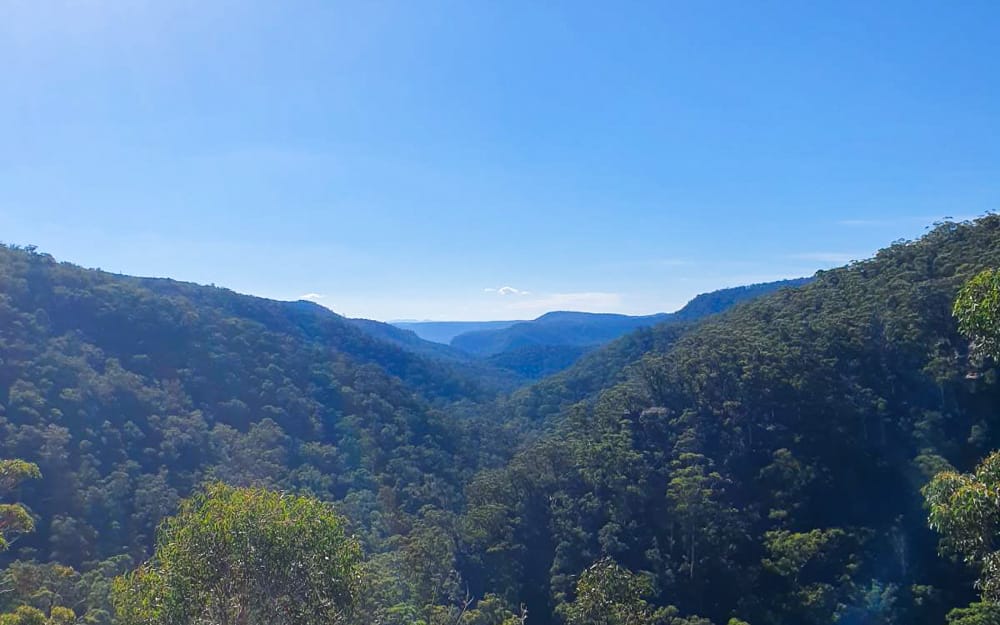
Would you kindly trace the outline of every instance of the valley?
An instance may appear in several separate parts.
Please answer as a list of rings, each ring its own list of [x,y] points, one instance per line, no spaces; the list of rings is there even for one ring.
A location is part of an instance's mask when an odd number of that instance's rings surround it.
[[[41,472],[15,491],[35,524],[3,553],[8,607],[45,592],[89,623],[110,623],[110,579],[150,557],[157,525],[207,482],[299,493],[334,503],[364,553],[363,593],[352,623],[509,623],[525,610],[528,623],[576,622],[582,576],[635,575],[646,590],[618,598],[649,617],[675,625],[874,623],[939,624],[950,610],[975,604],[974,570],[937,555],[939,536],[929,528],[921,488],[943,469],[970,470],[1000,443],[996,420],[1000,397],[995,360],[974,357],[951,312],[960,286],[979,272],[1000,265],[1000,218],[988,215],[973,222],[943,223],[919,240],[895,243],[871,259],[792,281],[702,295],[676,314],[650,319],[555,314],[530,322],[456,336],[450,345],[423,340],[413,330],[340,316],[314,303],[267,300],[188,283],[123,276],[72,266],[31,248],[0,248],[0,456],[33,462]]]

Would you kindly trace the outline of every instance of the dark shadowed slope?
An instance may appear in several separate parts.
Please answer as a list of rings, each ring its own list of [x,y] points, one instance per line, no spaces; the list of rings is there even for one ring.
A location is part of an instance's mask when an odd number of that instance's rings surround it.
[[[446,344],[425,339],[412,330],[388,323],[365,319],[349,319],[349,321],[367,334],[373,337],[415,353],[438,359],[455,362],[469,362],[474,359],[470,354],[456,349]]]
[[[420,338],[415,332],[398,327],[392,324],[363,319],[349,319],[350,322],[370,336],[433,361],[441,361],[448,366],[461,367],[464,375],[479,382],[483,388],[506,391],[510,391],[528,382],[542,376],[529,364],[523,363],[524,357],[518,360],[518,366],[505,366],[507,361],[484,360],[450,346]],[[549,358],[538,367],[548,366],[550,371],[556,371],[566,367],[572,360],[560,365],[566,360]],[[536,359],[528,359],[532,362]]]

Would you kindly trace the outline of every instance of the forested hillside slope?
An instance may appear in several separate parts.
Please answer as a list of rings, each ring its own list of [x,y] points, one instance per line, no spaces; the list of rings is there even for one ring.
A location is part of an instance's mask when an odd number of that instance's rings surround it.
[[[441,410],[454,401],[493,397],[495,391],[459,366],[426,360],[394,345],[375,340],[325,308],[306,302],[283,303],[240,295],[225,290],[163,280],[129,278],[57,263],[51,257],[28,250],[0,248],[0,457],[18,457],[38,463],[44,478],[25,487],[24,499],[38,519],[36,532],[20,541],[20,552],[75,565],[121,553],[141,554],[149,547],[154,526],[198,483],[209,479],[306,489],[326,498],[347,499],[367,524],[376,506],[375,495],[391,496],[393,508],[414,512],[427,502],[454,508],[476,452],[462,437],[466,424],[451,420]]]
[[[949,609],[972,601],[972,572],[936,555],[937,536],[928,530],[920,489],[935,472],[951,465],[967,470],[1000,442],[1000,387],[994,362],[969,360],[968,341],[959,335],[950,309],[960,285],[982,269],[1000,265],[1000,218],[992,215],[973,224],[943,224],[919,241],[895,244],[871,260],[820,273],[812,284],[754,300],[690,329],[630,337],[647,352],[593,403],[566,410],[549,433],[520,451],[504,470],[483,472],[469,488],[465,517],[475,549],[471,576],[489,588],[503,587],[525,600],[536,613],[561,613],[572,599],[577,576],[598,558],[610,557],[625,568],[652,574],[651,601],[725,623],[734,616],[754,624],[879,623],[940,624]],[[558,405],[562,389],[541,387],[532,391],[535,403]]]
[[[504,412],[524,421],[535,422],[553,415],[575,403],[593,399],[604,389],[626,379],[630,366],[649,352],[664,352],[682,335],[695,326],[695,322],[725,311],[736,305],[780,290],[808,284],[813,278],[800,278],[724,289],[698,295],[678,311],[666,315],[664,321],[649,327],[643,327],[582,356],[560,371],[556,371],[541,381],[517,391],[505,400]]]
[[[688,321],[696,320],[725,311],[737,304],[786,288],[791,288],[805,285],[812,281],[812,278],[796,278],[727,288],[697,295],[682,308],[670,315],[673,320]]]
[[[801,278],[729,288],[698,295],[677,312],[641,316],[563,311],[549,312],[533,320],[518,322],[506,327],[465,332],[454,337],[449,345],[466,352],[481,356],[491,356],[538,346],[579,348],[596,346],[607,343],[639,328],[652,327],[667,321],[691,321],[724,311],[737,303],[784,288],[802,285],[808,282],[809,278]]]
[[[356,318],[348,320],[354,325],[372,337],[398,346],[409,351],[434,358],[455,362],[469,363],[474,359],[471,355],[444,344],[423,339],[412,330],[404,329],[392,324],[372,320]]]
[[[352,323],[312,303],[282,303],[166,280],[128,278],[62,264],[31,249],[0,247],[0,456],[37,462],[42,472],[11,495],[31,513],[37,531],[19,537],[3,556],[1,612],[32,604],[52,618],[56,598],[91,625],[110,624],[107,578],[149,554],[155,526],[200,484],[214,480],[308,494],[335,502],[366,551],[353,623],[393,625],[589,625],[609,622],[648,625],[942,625],[949,610],[974,602],[976,571],[937,555],[938,536],[928,528],[921,489],[941,468],[969,469],[1000,444],[1000,388],[994,359],[972,357],[950,311],[960,285],[983,269],[1000,266],[1000,216],[942,225],[918,241],[895,244],[870,260],[820,273],[807,285],[777,291],[703,320],[644,328],[584,357],[573,368],[497,402],[495,379],[457,359],[427,358],[402,347],[409,335],[368,336]],[[594,605],[629,618],[594,621]],[[979,618],[994,608],[972,607],[954,618]]]

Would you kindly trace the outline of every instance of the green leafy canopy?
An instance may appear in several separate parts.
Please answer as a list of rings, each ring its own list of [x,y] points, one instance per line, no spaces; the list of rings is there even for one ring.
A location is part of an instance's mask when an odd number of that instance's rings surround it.
[[[978,274],[963,286],[955,303],[953,311],[959,322],[959,328],[962,333],[972,339],[974,347],[981,354],[1000,359],[1000,270],[988,269]]]
[[[215,483],[182,504],[179,514],[166,520],[160,528],[155,556],[139,569],[114,581],[114,603],[122,625],[182,625],[200,623],[235,625],[254,623],[285,625],[333,624],[343,622],[352,604],[359,579],[360,546],[344,532],[344,521],[326,504],[309,497],[289,495],[257,488],[235,488]]]

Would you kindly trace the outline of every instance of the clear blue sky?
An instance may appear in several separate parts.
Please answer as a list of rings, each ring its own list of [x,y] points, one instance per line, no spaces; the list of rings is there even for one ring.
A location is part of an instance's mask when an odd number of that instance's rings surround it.
[[[33,244],[63,260],[124,273],[175,277],[281,299],[308,296],[351,317],[439,319],[527,318],[555,308],[642,313],[675,309],[696,293],[732,285],[802,275],[868,255],[895,239],[916,237],[942,216],[967,217],[1000,208],[1000,2],[791,2],[373,1],[360,2],[12,0],[0,6],[0,241]]]

